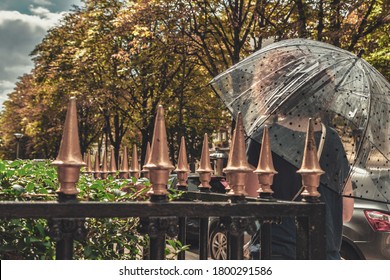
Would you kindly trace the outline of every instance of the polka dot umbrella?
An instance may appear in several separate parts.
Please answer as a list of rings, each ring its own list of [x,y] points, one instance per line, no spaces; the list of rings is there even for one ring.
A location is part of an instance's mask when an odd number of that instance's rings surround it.
[[[261,142],[262,129],[265,124],[269,124],[272,150],[299,168],[302,161],[303,140],[301,144],[296,141],[306,129],[306,119],[310,117],[321,121],[324,125],[318,125],[319,138],[327,139],[323,133],[337,134],[346,153],[345,158],[351,167],[346,171],[353,175],[354,196],[379,201],[390,202],[390,84],[377,70],[359,56],[326,43],[304,39],[291,39],[272,44],[252,54],[212,80],[211,85],[234,116],[240,111],[243,117],[246,135],[256,141]],[[344,183],[333,184],[329,182],[341,180],[340,169],[334,164],[344,160],[333,156],[338,146],[331,144],[331,148],[321,150],[321,166],[333,168],[333,177],[322,175],[320,180],[336,191],[342,194]],[[323,141],[319,141],[318,145],[323,145]],[[323,126],[329,129],[324,131]]]

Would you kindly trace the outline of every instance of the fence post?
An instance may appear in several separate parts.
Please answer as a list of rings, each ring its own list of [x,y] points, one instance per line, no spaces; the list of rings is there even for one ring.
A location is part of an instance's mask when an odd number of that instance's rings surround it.
[[[167,203],[167,184],[170,171],[174,169],[174,167],[169,159],[168,148],[165,124],[164,113],[163,107],[159,105],[156,118],[150,156],[144,168],[148,169],[151,183],[151,189],[148,193],[150,196],[150,202],[155,203]],[[177,219],[174,217],[151,217],[147,219],[149,223],[148,229],[150,240],[150,258],[156,260],[165,258],[165,238],[166,234],[173,235],[177,226]]]
[[[100,174],[101,179],[107,179],[108,175],[107,157],[106,151],[104,151],[103,154],[103,160],[101,169]]]
[[[199,174],[201,184],[198,187],[201,192],[210,192],[211,187],[210,184],[211,176],[213,169],[211,168],[210,157],[208,141],[208,136],[205,132],[203,142],[202,151],[199,168],[195,171]],[[199,228],[200,226],[199,233],[199,260],[206,260],[208,257],[208,252],[209,248],[208,243],[208,218],[199,218]]]
[[[319,162],[314,134],[314,127],[313,120],[309,117],[303,157],[301,168],[296,172],[301,174],[302,178],[302,183],[304,190],[302,193],[303,201],[310,203],[317,203],[321,201],[319,199],[320,195],[318,189],[320,182],[320,177],[324,172],[321,168]],[[315,231],[324,229],[324,225],[319,222],[326,217],[324,212],[322,216],[316,216],[319,218],[314,220],[298,218],[297,220],[300,226],[298,232],[297,249],[299,245],[301,246],[305,246],[303,251],[298,253],[298,258],[311,259],[318,259],[321,255],[325,256],[325,244],[319,244],[318,240],[314,240],[312,237]],[[302,244],[304,239],[306,239],[306,245]],[[322,240],[318,233],[319,240]]]
[[[112,176],[114,178],[116,178],[117,167],[115,157],[114,149],[111,149],[110,160],[110,164],[108,174]]]
[[[60,183],[60,187],[57,191],[59,203],[77,202],[77,195],[79,192],[76,187],[76,184],[79,178],[81,165],[82,166],[86,165],[83,161],[80,149],[78,129],[77,118],[76,102],[75,98],[71,98],[69,102],[59,153],[56,159],[52,164],[58,168],[58,179]],[[73,239],[82,239],[85,232],[84,223],[84,219],[52,219],[48,221],[50,235],[56,242],[56,259],[73,259]]]
[[[176,187],[179,191],[185,191],[189,188],[187,182],[189,170],[188,166],[187,155],[184,136],[181,136],[181,143],[179,151],[178,162],[177,169],[176,167],[175,171],[177,175],[178,182]],[[179,217],[179,227],[178,240],[183,244],[181,245],[186,245],[186,229],[187,217]],[[185,260],[185,251],[181,251],[178,255],[178,260]]]
[[[137,147],[135,143],[133,146],[132,156],[131,167],[129,171],[130,172],[130,176],[135,178],[138,179],[139,179],[140,173],[138,160]]]
[[[230,192],[227,194],[230,196],[233,203],[247,203],[245,197],[247,194],[245,190],[245,186],[247,175],[248,173],[253,171],[246,158],[246,152],[243,122],[241,114],[239,111],[237,118],[236,126],[235,128],[227,166],[223,171],[224,172],[229,175],[229,184],[231,188]],[[236,216],[238,217],[232,217],[229,229],[229,239],[230,243],[228,247],[229,255],[229,259],[243,259],[244,232],[252,222],[250,218]]]
[[[264,128],[259,159],[257,168],[254,173],[258,174],[258,179],[260,187],[257,192],[259,193],[259,200],[266,202],[269,201],[276,201],[272,196],[273,192],[271,188],[273,181],[274,176],[277,172],[274,167],[272,157],[270,142],[269,137],[268,128],[266,125]],[[263,220],[261,224],[260,234],[261,246],[261,259],[271,259],[272,253],[272,240],[271,236],[272,232],[272,219],[270,220]]]
[[[142,170],[141,169],[142,176],[149,179],[149,173],[148,169],[147,169],[144,167],[147,162],[148,162],[150,155],[150,144],[151,143],[147,142],[145,155],[144,164]]]
[[[101,174],[100,168],[100,164],[99,155],[97,151],[95,154],[95,160],[94,165],[93,176],[95,179],[99,179],[100,177],[100,172]]]
[[[121,165],[121,167],[119,173],[119,177],[122,179],[129,179],[129,168],[128,161],[127,148],[125,145],[123,152],[122,160]]]

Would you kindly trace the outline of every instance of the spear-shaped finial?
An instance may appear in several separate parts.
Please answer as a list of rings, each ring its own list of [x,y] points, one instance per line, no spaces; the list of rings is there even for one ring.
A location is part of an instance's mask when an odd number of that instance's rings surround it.
[[[115,177],[117,169],[117,167],[115,157],[114,149],[111,149],[110,164],[109,173],[110,175]]]
[[[77,116],[76,100],[73,96],[69,101],[62,138],[59,153],[56,159],[52,164],[58,167],[58,177],[61,187],[56,191],[60,194],[71,195],[77,195],[79,191],[77,190],[76,185],[79,178],[80,168],[85,165],[84,161],[82,159],[79,140]]]
[[[269,127],[265,126],[263,132],[262,142],[261,147],[259,159],[257,168],[254,173],[258,174],[258,179],[260,187],[257,191],[260,197],[265,198],[271,198],[273,193],[271,186],[273,182],[273,177],[277,172],[274,167],[272,157],[268,128]]]
[[[87,163],[86,170],[87,174],[90,174],[88,175],[92,174],[92,170],[91,155],[88,151],[86,154],[86,165]]]
[[[174,167],[170,161],[168,151],[168,146],[166,132],[164,113],[163,107],[159,104],[157,111],[156,119],[155,122],[153,139],[151,147],[151,152],[147,164],[143,167],[149,170],[149,174],[152,188],[149,194],[151,194],[151,200],[154,201],[167,200],[166,196],[168,192],[166,187],[167,185],[170,171],[174,169]]]
[[[211,179],[211,175],[213,171],[210,161],[210,156],[208,140],[208,135],[209,134],[205,133],[203,142],[201,158],[199,168],[195,171],[200,174],[200,179],[201,183],[199,187],[200,191],[210,191],[211,187],[209,183]]]
[[[177,168],[174,170],[176,171],[178,180],[177,187],[179,190],[185,190],[187,187],[187,182],[189,170],[188,166],[187,155],[185,144],[185,139],[183,135],[181,138],[181,143],[179,151],[178,162]]]
[[[105,151],[103,153],[103,161],[100,176],[101,174],[101,179],[106,179],[108,176],[107,158],[107,155]]]
[[[230,150],[228,162],[227,167],[223,171],[229,175],[230,186],[231,190],[227,195],[233,196],[237,198],[244,197],[248,194],[245,191],[245,185],[247,173],[254,171],[253,170],[247,161],[246,155],[246,151],[244,130],[242,117],[240,111],[237,116],[237,120],[232,142],[232,146]]]
[[[98,152],[95,153],[95,158],[93,174],[94,178],[96,179],[100,178],[100,172],[101,174],[100,167],[100,162],[98,154]]]
[[[129,168],[128,161],[127,148],[125,145],[123,152],[121,167],[120,173],[119,174],[120,178],[124,179],[128,179],[129,177]]]
[[[321,168],[319,162],[317,152],[316,144],[314,134],[314,126],[313,119],[309,118],[304,152],[302,164],[300,169],[296,172],[301,174],[302,178],[302,183],[305,189],[301,195],[312,201],[317,201],[320,196],[320,194],[317,189],[318,189],[320,181],[320,177],[324,172]]]
[[[140,173],[138,160],[137,147],[135,143],[133,146],[132,157],[132,161],[130,170],[129,170],[131,177],[133,177],[137,179],[139,178],[139,173]]]
[[[226,176],[226,180],[228,184],[226,188],[225,189],[226,193],[229,193],[231,191],[230,182],[230,177],[231,173],[226,173],[225,176]],[[234,145],[234,136],[231,140],[230,147],[233,147]],[[235,129],[233,129],[233,136],[235,133]],[[230,155],[230,150],[229,153]]]
[[[149,178],[149,170],[145,168],[145,166],[149,159],[150,155],[150,144],[148,140],[146,147],[146,150],[144,163],[143,168],[141,171],[143,175],[143,177],[148,178]]]

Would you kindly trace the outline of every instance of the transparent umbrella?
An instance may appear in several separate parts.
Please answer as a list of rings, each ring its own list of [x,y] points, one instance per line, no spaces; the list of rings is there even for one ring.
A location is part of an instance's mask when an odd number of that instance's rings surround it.
[[[359,56],[326,43],[304,39],[291,39],[272,44],[256,52],[213,79],[211,85],[234,116],[240,111],[243,116],[245,129],[248,136],[260,142],[261,127],[265,124],[273,125],[282,124],[286,121],[299,129],[302,125],[301,120],[307,117],[321,118],[321,122],[334,129],[341,139],[349,162],[352,167],[350,172],[357,172],[364,175],[372,184],[355,183],[354,196],[385,202],[390,202],[390,84],[376,69]],[[273,151],[287,158],[293,164],[299,167],[302,147],[292,145],[290,139],[296,137],[295,132],[288,136],[282,128],[278,130],[274,128],[274,135],[278,135],[277,140],[270,138]],[[341,193],[343,188],[334,189]]]

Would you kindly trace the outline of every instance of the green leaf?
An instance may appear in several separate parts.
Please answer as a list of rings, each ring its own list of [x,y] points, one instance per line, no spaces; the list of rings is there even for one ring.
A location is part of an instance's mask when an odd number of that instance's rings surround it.
[[[8,169],[6,172],[6,177],[10,178],[15,174],[15,170],[11,169]]]
[[[2,172],[6,170],[6,166],[4,162],[2,161],[0,161],[0,172]]]
[[[49,193],[47,189],[45,187],[41,187],[39,188],[37,193],[42,194],[48,194]]]
[[[29,182],[26,186],[26,188],[25,188],[27,192],[31,193],[32,192],[33,192],[35,188],[35,184],[33,182]]]
[[[12,161],[10,164],[10,167],[19,167],[22,163],[22,161],[18,160],[14,160],[16,161]]]
[[[36,226],[36,228],[41,236],[45,236],[45,231],[44,227],[41,223],[37,223]]]
[[[56,188],[56,186],[52,180],[48,179],[44,179],[43,182],[47,185],[45,186]]]

